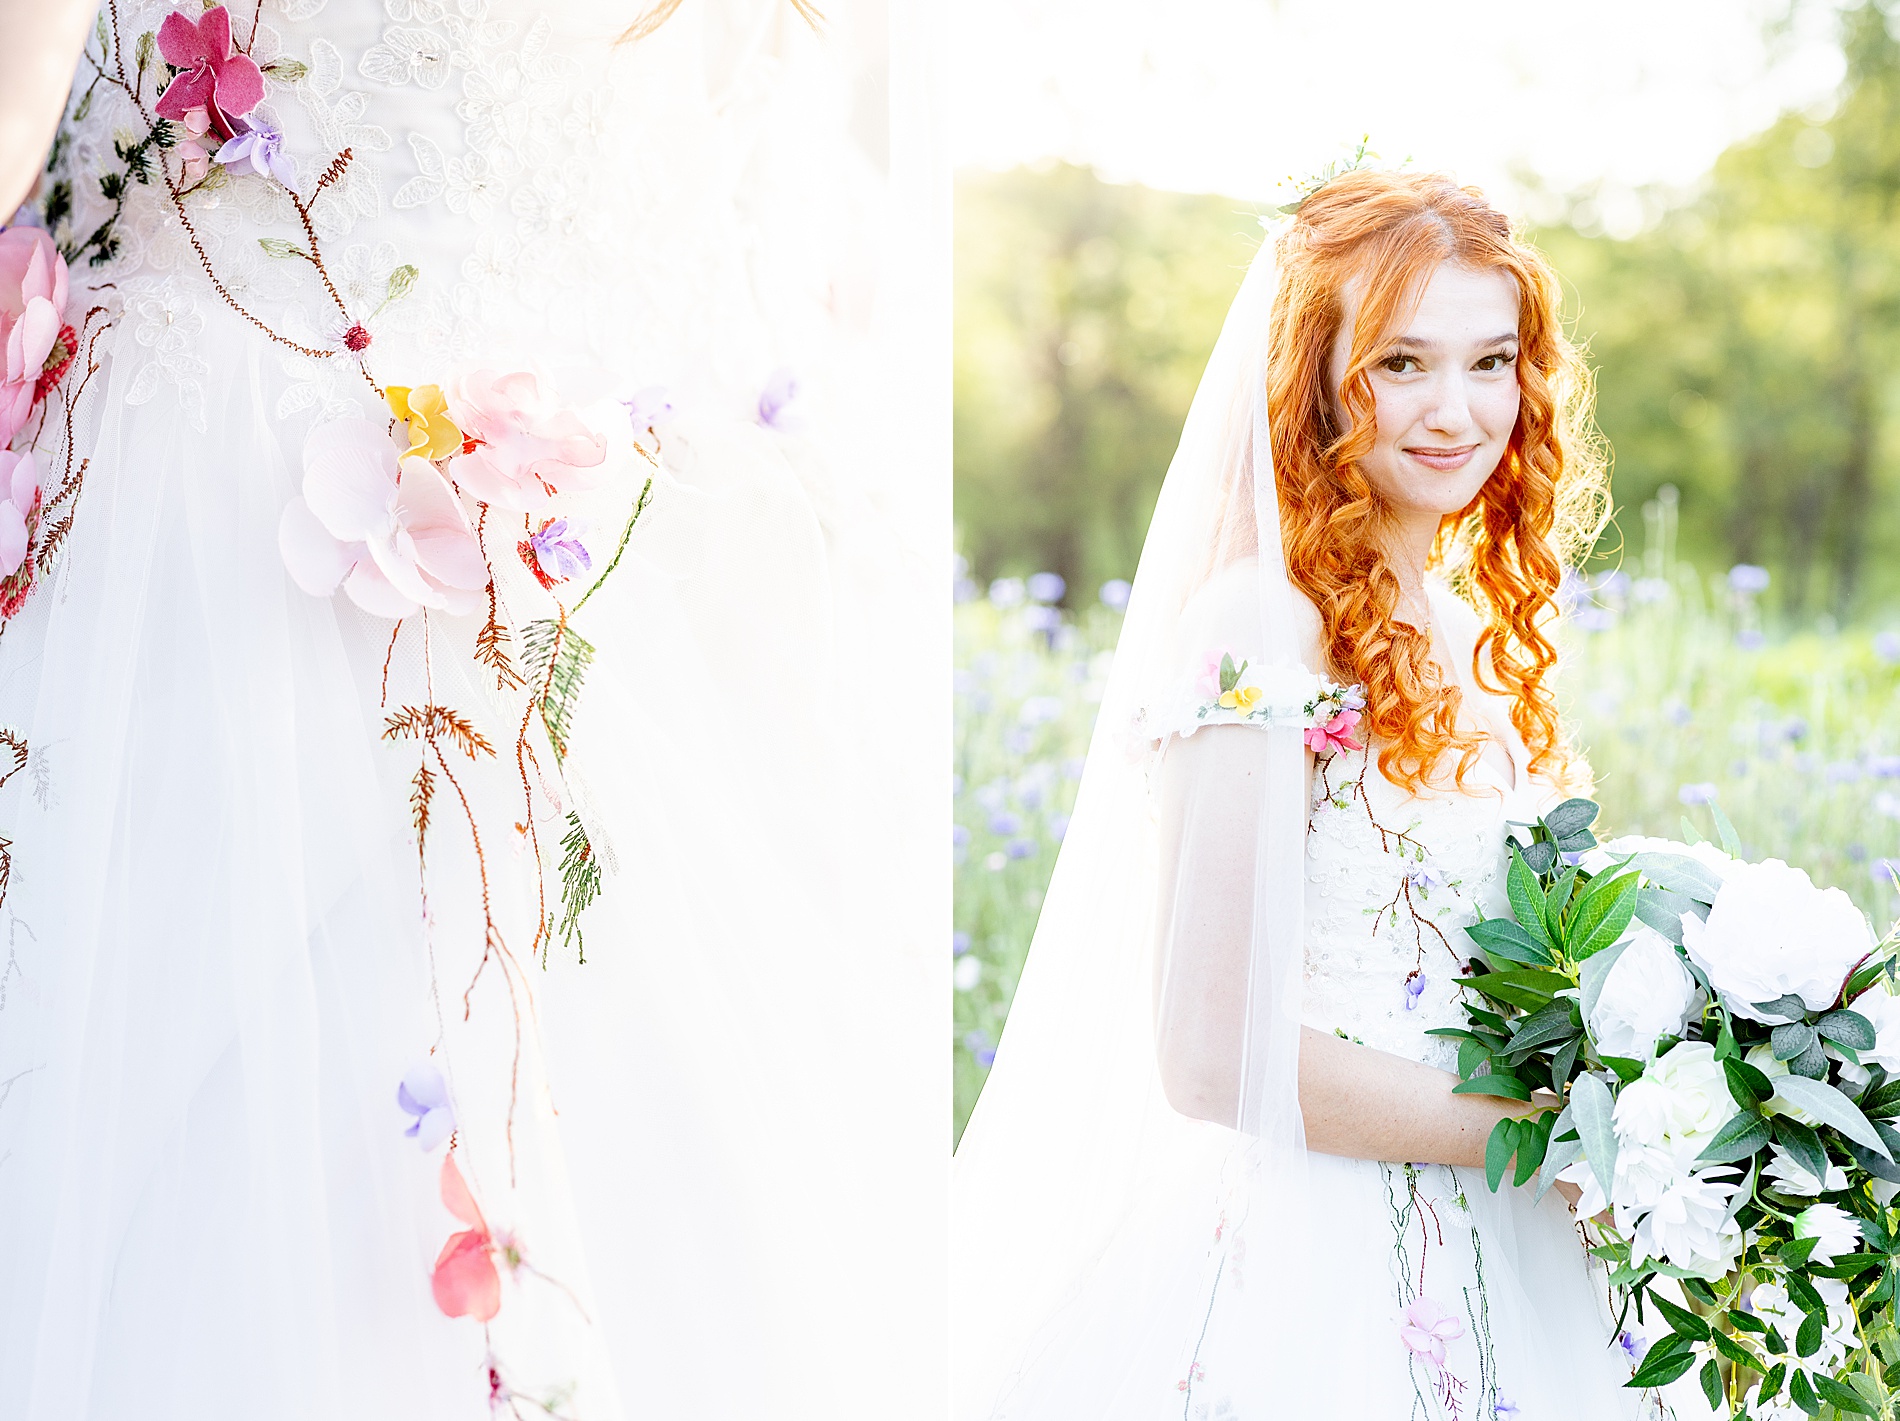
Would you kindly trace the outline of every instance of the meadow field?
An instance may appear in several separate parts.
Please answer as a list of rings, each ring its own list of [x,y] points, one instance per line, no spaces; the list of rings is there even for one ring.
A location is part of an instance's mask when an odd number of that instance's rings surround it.
[[[1675,501],[1668,489],[1643,509],[1647,535],[1642,557],[1574,581],[1566,599],[1560,691],[1571,725],[1595,772],[1605,832],[1682,837],[1684,816],[1713,838],[1708,802],[1722,805],[1752,858],[1778,856],[1852,895],[1882,931],[1900,910],[1900,633],[1878,622],[1841,628],[1824,619],[1780,626],[1766,613],[1769,573],[1746,563],[1714,576],[1673,558]],[[1121,619],[1127,584],[1069,590],[1051,573],[979,586],[959,572],[956,620],[954,1039],[956,1130],[960,1136],[994,1054],[1068,820]]]

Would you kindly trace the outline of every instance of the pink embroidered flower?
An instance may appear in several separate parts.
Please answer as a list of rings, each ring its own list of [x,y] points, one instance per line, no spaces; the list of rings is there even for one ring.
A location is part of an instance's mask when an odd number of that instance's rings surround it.
[[[433,1267],[431,1281],[433,1295],[441,1312],[450,1317],[468,1316],[485,1323],[493,1319],[500,1309],[500,1279],[493,1260],[494,1238],[458,1170],[453,1153],[446,1155],[439,1182],[443,1203],[455,1217],[471,1227],[448,1238]]]
[[[516,511],[535,512],[556,495],[590,487],[593,479],[586,471],[603,463],[607,445],[572,410],[560,406],[532,373],[480,370],[460,378],[447,390],[450,419],[466,434],[463,452],[451,461],[450,473],[462,490],[481,502]]]
[[[4,492],[4,501],[0,501],[0,578],[10,578],[19,571],[26,557],[30,542],[30,522],[35,519],[40,505],[41,493],[38,470],[31,451],[15,452],[0,450],[0,492]]]
[[[1195,685],[1200,701],[1217,701],[1222,692],[1221,683],[1222,662],[1232,654],[1226,648],[1216,648],[1209,651],[1203,659]]]
[[[1447,1344],[1465,1336],[1465,1327],[1455,1317],[1429,1298],[1420,1295],[1405,1311],[1400,1331],[1401,1339],[1414,1355],[1427,1362],[1435,1373],[1444,1366],[1447,1355]]]
[[[279,529],[280,550],[294,581],[313,596],[331,596],[340,585],[358,606],[376,615],[401,618],[425,606],[460,614],[480,606],[490,575],[468,515],[451,487],[427,459],[403,457],[382,424],[356,418],[318,426],[305,440],[303,494],[285,509]]]
[[[160,118],[181,121],[191,108],[214,108],[227,118],[249,113],[263,98],[264,86],[261,70],[248,55],[234,51],[229,11],[221,4],[205,11],[195,22],[179,11],[167,15],[157,33],[158,51],[167,64],[180,71],[162,94],[155,109]]]
[[[1305,741],[1308,749],[1316,753],[1329,753],[1342,750],[1356,751],[1363,748],[1360,742],[1352,738],[1352,734],[1361,718],[1361,712],[1356,710],[1341,710],[1323,726],[1309,728],[1305,733]]]
[[[26,423],[48,387],[43,378],[52,366],[69,364],[77,342],[63,322],[69,294],[67,265],[45,230],[28,227],[11,227],[0,232],[0,341],[5,351],[4,379],[0,381],[0,447],[6,446]]]

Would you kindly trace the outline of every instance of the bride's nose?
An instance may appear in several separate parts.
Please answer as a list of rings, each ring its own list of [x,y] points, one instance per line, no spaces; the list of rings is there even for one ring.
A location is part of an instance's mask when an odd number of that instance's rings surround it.
[[[1463,380],[1456,374],[1448,374],[1435,381],[1431,393],[1431,398],[1422,420],[1426,428],[1435,433],[1450,435],[1461,435],[1470,429],[1472,420]]]

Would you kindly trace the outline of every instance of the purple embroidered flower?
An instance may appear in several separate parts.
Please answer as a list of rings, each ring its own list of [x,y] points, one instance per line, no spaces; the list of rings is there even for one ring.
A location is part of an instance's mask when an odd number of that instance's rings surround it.
[[[260,117],[233,118],[234,135],[217,150],[215,161],[236,171],[248,170],[257,176],[272,178],[287,189],[293,186],[294,170],[287,155],[283,150],[284,138],[281,131]]]
[[[1405,981],[1404,988],[1406,995],[1405,1010],[1410,1011],[1415,1009],[1419,999],[1430,982],[1430,977],[1421,970],[1413,972]]]
[[[1516,1417],[1521,1414],[1521,1408],[1514,1402],[1500,1396],[1494,1407],[1494,1416],[1499,1418]]]
[[[642,389],[621,402],[636,433],[648,433],[671,419],[678,409],[665,386],[651,386]]]
[[[591,568],[591,557],[579,538],[577,529],[571,531],[568,520],[562,517],[549,519],[528,540],[540,579],[545,585],[570,579]]]
[[[415,1117],[403,1133],[406,1137],[416,1138],[424,1152],[432,1151],[454,1132],[455,1120],[444,1078],[434,1065],[424,1061],[406,1073],[399,1084],[397,1098],[400,1108]]]
[[[799,382],[789,370],[780,369],[770,377],[758,400],[757,409],[758,422],[766,427],[782,432],[789,432],[796,427],[796,421],[792,416],[792,408],[800,392]]]
[[[1338,699],[1338,703],[1342,711],[1360,711],[1364,709],[1367,703],[1363,690],[1355,686],[1345,689]]]

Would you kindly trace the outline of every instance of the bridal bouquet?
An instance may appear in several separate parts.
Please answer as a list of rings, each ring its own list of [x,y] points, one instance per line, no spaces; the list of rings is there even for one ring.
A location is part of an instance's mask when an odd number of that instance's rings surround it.
[[[1878,942],[1851,900],[1779,861],[1743,862],[1731,826],[1716,812],[1724,847],[1652,839],[1594,840],[1595,803],[1571,798],[1508,844],[1508,913],[1466,929],[1477,949],[1465,985],[1467,1026],[1436,1031],[1459,1042],[1460,1091],[1551,1103],[1531,1116],[1499,1122],[1487,1144],[1488,1183],[1575,1183],[1622,1310],[1651,1311],[1671,1330],[1643,1356],[1629,1386],[1660,1388],[1695,1369],[1712,1408],[1729,1417],[1890,1416],[1889,1388],[1900,1382],[1895,1296],[1900,1270],[1900,1164],[1900,997],[1891,994],[1900,966],[1894,934]],[[1658,1278],[1678,1279],[1687,1307],[1654,1291]]]

